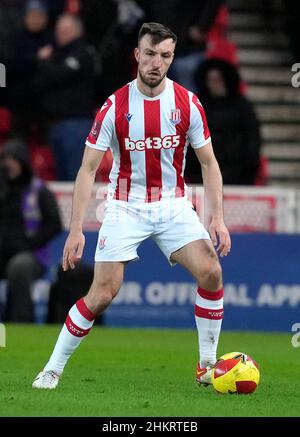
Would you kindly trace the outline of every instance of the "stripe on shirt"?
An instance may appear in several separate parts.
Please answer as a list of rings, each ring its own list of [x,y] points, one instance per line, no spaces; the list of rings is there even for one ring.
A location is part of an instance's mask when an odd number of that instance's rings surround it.
[[[119,143],[120,157],[120,164],[115,193],[114,198],[118,200],[128,201],[128,198],[131,185],[131,164],[130,151],[126,150],[125,145],[125,138],[129,138],[129,123],[127,117],[129,110],[129,83],[115,93],[115,125],[116,135]]]
[[[151,202],[161,200],[162,182],[162,173],[160,157],[161,155],[161,149],[147,148],[145,150],[146,180],[147,189],[145,202]],[[145,138],[161,137],[160,104],[160,99],[155,100],[144,100],[144,116],[145,134]]]
[[[176,134],[180,136],[180,143],[174,152],[173,165],[176,170],[177,176],[177,181],[176,186],[175,197],[183,197],[185,194],[185,186],[183,177],[185,156],[186,140],[187,131],[188,131],[190,123],[190,107],[188,91],[184,88],[175,82],[174,81],[175,105],[176,109],[180,109],[180,114],[181,122],[176,125]]]
[[[195,94],[193,94],[192,101],[195,105],[200,113],[203,125],[203,131],[204,139],[206,140],[210,137],[210,133],[209,130],[205,113],[204,109],[201,104],[199,100]]]
[[[174,151],[175,153],[176,148],[172,147],[167,149],[162,149],[161,157],[162,179],[162,199],[165,198],[175,197],[175,190],[177,178],[177,173],[173,165]],[[171,121],[171,110],[175,108],[175,95],[174,91],[173,82],[168,80],[166,84],[167,88],[166,92],[162,95],[160,99],[161,105],[161,137],[163,138],[167,136],[176,136],[176,127]]]
[[[145,152],[137,150],[130,151],[131,163],[131,168],[132,172],[131,177],[131,189],[129,195],[128,201],[137,200],[144,202],[146,198],[146,175],[145,156]],[[136,141],[145,139],[144,122],[144,100],[136,91],[134,86],[131,86],[129,90],[129,111],[132,116],[132,118],[129,124],[129,136],[131,140]]]

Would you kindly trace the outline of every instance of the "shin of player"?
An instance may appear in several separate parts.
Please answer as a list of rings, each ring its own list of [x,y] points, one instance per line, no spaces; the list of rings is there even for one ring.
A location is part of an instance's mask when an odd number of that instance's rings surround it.
[[[215,364],[216,360],[216,355],[219,337],[220,334],[223,316],[223,287],[213,293],[204,289],[199,287],[197,291],[195,310],[195,318],[198,332],[200,360],[200,367],[203,368]]]
[[[199,346],[199,360],[196,371],[196,381],[201,384],[211,384],[211,368],[216,363],[217,349],[223,315],[223,293],[222,270],[212,241],[206,239],[192,242],[178,251],[172,254],[172,259],[185,267],[194,277],[197,281],[198,285],[195,304],[195,319],[198,332]]]
[[[222,279],[222,272],[220,264],[216,255],[213,250],[211,243],[207,243],[211,248],[210,252],[211,256],[209,256],[205,266],[202,265],[196,277],[199,285],[196,296],[195,309],[195,319],[198,332],[199,348],[199,352],[200,356],[196,371],[196,381],[201,384],[211,384],[211,369],[216,361],[218,344],[221,328],[223,316],[223,297],[224,293]]]
[[[207,264],[202,270],[198,279],[199,286],[196,294],[195,311],[195,316],[199,339],[200,367],[204,368],[215,364],[216,360],[217,349],[223,316],[223,296],[224,294],[222,280],[222,272],[221,267],[216,255],[211,255]]]
[[[93,325],[95,318],[103,312],[110,304],[120,288],[123,278],[123,263],[96,263],[95,269],[94,280],[87,296],[78,300],[74,306],[70,309],[64,325],[59,336],[53,352],[44,370],[51,370],[60,375],[63,371],[68,360],[72,354],[89,332]]]

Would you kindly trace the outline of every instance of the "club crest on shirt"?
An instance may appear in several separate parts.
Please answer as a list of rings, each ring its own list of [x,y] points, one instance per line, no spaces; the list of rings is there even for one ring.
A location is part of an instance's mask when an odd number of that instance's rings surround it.
[[[103,250],[105,246],[105,242],[107,238],[106,236],[101,236],[103,237],[100,237],[98,245],[99,249],[99,250]]]
[[[172,109],[171,112],[170,120],[173,125],[177,125],[181,121],[180,114],[180,109]]]

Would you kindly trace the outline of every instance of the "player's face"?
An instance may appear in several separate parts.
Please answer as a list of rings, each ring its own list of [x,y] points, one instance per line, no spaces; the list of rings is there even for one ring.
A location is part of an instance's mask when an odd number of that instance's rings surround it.
[[[151,35],[146,35],[139,41],[139,47],[135,49],[135,56],[138,63],[138,72],[141,79],[147,86],[153,88],[159,85],[165,77],[172,62],[174,55],[175,44],[171,38],[164,40],[158,44],[153,45]]]

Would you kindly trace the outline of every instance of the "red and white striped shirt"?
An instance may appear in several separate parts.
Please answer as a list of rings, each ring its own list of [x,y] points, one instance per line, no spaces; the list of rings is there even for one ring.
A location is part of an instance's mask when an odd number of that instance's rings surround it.
[[[163,198],[184,197],[186,188],[183,177],[184,172],[186,151],[189,144],[194,148],[204,147],[210,140],[210,135],[205,116],[204,110],[198,98],[194,94],[170,79],[166,79],[166,85],[164,91],[153,99],[144,95],[138,90],[136,80],[125,85],[108,98],[97,114],[92,128],[86,142],[88,146],[105,152],[110,146],[114,159],[113,166],[110,175],[109,193],[114,199],[126,201],[139,200],[146,202],[158,201]]]

